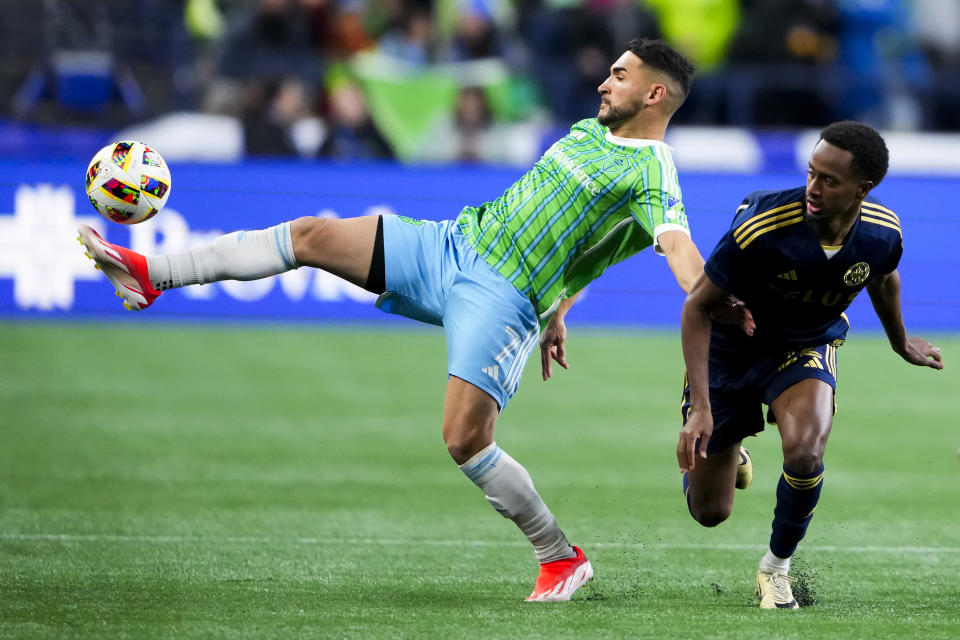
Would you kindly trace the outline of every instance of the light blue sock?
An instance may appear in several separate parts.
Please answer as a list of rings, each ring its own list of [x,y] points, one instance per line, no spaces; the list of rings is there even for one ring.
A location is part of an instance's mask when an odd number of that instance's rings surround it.
[[[518,462],[497,446],[495,441],[459,467],[466,476],[484,491],[487,500],[499,513],[516,524],[532,544],[540,563],[572,557],[576,554],[567,541],[555,518],[537,492],[527,471]]]

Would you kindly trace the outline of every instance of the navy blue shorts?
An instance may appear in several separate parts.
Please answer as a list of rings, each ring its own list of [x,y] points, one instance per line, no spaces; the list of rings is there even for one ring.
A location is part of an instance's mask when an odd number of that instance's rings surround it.
[[[707,446],[708,453],[724,450],[744,438],[764,431],[763,404],[769,406],[787,388],[805,379],[819,379],[830,385],[835,393],[837,376],[836,347],[832,343],[811,347],[770,351],[745,350],[741,347],[727,346],[720,341],[712,340],[709,359],[710,398],[715,429]],[[685,425],[690,402],[690,389],[685,374],[683,392],[682,415]],[[775,425],[776,419],[771,410],[767,413],[767,422]]]

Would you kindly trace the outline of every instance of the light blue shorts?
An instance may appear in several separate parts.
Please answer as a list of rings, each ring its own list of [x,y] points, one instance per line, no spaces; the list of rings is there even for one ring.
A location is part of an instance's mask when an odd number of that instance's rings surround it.
[[[539,326],[537,314],[530,300],[485,261],[465,239],[455,221],[432,222],[387,215],[383,217],[383,228],[386,292],[379,297],[376,304],[383,311],[444,327],[448,353],[448,373],[479,387],[494,398],[502,411],[516,390],[529,355],[538,344]]]

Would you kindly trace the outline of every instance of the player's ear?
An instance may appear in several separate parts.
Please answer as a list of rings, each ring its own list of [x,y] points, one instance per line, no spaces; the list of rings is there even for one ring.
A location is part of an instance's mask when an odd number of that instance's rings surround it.
[[[666,85],[659,83],[654,83],[649,87],[645,102],[650,105],[659,103],[666,99],[667,93]]]
[[[865,180],[861,181],[858,187],[857,197],[861,199],[865,197],[874,186],[873,181]]]

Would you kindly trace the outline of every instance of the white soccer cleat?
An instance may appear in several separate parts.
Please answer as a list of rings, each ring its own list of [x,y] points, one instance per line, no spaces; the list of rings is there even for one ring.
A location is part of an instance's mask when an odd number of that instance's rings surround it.
[[[97,269],[102,271],[113,285],[117,296],[123,298],[125,309],[139,311],[151,305],[161,292],[153,288],[148,278],[146,258],[140,254],[119,246],[107,242],[93,229],[86,225],[80,225],[78,239],[85,248],[87,257],[94,261]]]
[[[573,593],[593,578],[593,568],[579,547],[572,547],[576,553],[574,557],[541,564],[540,570],[534,590],[524,601],[530,602],[558,602],[569,601]]]
[[[787,574],[780,572],[770,572],[758,571],[756,581],[756,593],[760,600],[760,608],[767,609],[776,609],[780,608],[791,609],[798,609],[799,605],[792,593],[791,580]]]
[[[735,487],[738,489],[745,489],[749,487],[752,482],[753,476],[753,467],[751,458],[749,453],[742,445],[739,450],[739,456]]]

